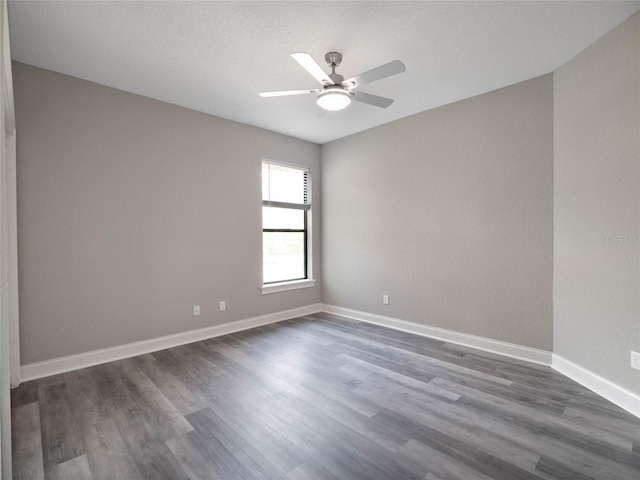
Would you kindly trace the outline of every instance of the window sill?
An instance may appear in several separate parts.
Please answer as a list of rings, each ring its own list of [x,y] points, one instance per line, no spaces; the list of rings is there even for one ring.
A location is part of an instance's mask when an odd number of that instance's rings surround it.
[[[262,295],[268,294],[298,289],[314,287],[316,283],[314,279],[303,279],[305,280],[300,280],[285,282],[276,283],[264,285],[262,287]]]

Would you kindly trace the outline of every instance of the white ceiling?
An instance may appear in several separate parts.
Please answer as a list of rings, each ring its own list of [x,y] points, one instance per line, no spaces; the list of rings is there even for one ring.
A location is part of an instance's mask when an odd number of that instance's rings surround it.
[[[128,1],[16,1],[9,4],[12,57],[16,60],[182,106],[319,143],[323,143],[400,118],[548,73],[556,69],[640,8],[640,2],[587,1],[543,2],[360,2]],[[325,112],[315,105],[314,95],[272,98],[259,98],[258,91],[315,88],[319,85],[288,55],[293,52],[308,52],[324,67],[324,53],[337,50],[345,56],[338,72],[347,78],[397,58],[405,63],[407,72],[360,88],[365,92],[395,98],[395,103],[385,110],[356,102],[341,112]]]

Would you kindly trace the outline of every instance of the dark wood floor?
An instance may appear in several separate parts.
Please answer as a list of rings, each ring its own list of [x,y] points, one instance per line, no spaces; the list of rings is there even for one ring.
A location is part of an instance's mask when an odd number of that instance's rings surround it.
[[[26,383],[13,391],[14,479],[274,479],[305,480],[572,479],[640,479],[640,421],[551,369],[326,314],[320,314]]]

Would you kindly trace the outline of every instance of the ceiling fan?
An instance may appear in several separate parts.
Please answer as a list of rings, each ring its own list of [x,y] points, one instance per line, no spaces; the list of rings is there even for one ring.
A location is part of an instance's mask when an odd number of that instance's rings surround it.
[[[388,98],[356,91],[360,86],[404,72],[407,67],[398,59],[345,80],[343,76],[336,73],[335,69],[341,64],[342,56],[339,52],[330,52],[325,55],[326,64],[331,67],[331,73],[327,74],[313,58],[307,53],[292,53],[291,56],[310,74],[321,83],[322,88],[265,92],[259,94],[263,97],[273,97],[306,94],[317,94],[316,102],[323,109],[333,111],[340,110],[346,107],[354,100],[382,108],[386,108],[392,104],[394,100]]]

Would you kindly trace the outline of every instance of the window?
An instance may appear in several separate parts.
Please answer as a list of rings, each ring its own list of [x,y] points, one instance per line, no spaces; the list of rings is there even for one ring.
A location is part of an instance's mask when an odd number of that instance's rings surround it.
[[[313,286],[314,282],[310,278],[310,228],[311,204],[310,193],[311,181],[309,169],[276,163],[269,161],[262,161],[262,215],[263,237],[263,293]]]

